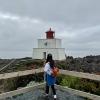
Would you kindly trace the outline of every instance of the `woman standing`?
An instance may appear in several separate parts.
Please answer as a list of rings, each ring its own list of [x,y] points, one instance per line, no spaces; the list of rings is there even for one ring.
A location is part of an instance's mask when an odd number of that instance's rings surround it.
[[[52,58],[52,54],[48,54],[47,56],[46,63],[44,69],[45,74],[46,88],[45,92],[47,96],[49,93],[49,87],[53,88],[52,89],[52,91],[54,96],[54,100],[56,100],[57,96],[56,95],[56,91],[54,85],[56,81],[56,79],[53,75],[53,71],[52,71],[54,68],[54,60]]]

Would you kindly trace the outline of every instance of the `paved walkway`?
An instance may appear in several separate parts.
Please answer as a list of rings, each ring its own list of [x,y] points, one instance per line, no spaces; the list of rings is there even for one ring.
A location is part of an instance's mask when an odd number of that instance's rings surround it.
[[[31,92],[26,93],[15,96],[11,98],[6,98],[6,100],[53,100],[53,97],[51,92],[50,94],[47,98],[44,94],[44,88],[39,88],[39,89],[31,91]],[[67,92],[61,90],[57,90],[57,95],[58,99],[56,100],[86,100],[84,98],[77,96]]]

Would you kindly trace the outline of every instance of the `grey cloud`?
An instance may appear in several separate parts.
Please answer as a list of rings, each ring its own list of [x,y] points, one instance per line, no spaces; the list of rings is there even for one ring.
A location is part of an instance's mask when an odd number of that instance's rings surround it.
[[[99,3],[100,5],[100,0],[41,0],[43,1],[37,0],[0,0],[0,15],[1,13],[0,22],[0,56],[3,57],[17,57],[28,56],[32,56],[32,48],[36,46],[38,37],[39,38],[45,38],[45,31],[49,29],[49,27],[52,27],[56,32],[56,38],[62,38],[63,47],[65,47],[68,54],[68,55],[79,56],[83,56],[91,54],[99,54],[100,48],[99,49],[100,39],[100,8]],[[9,17],[6,17],[8,13]],[[5,15],[5,18],[2,17]]]
[[[6,1],[8,0],[4,0],[0,2],[1,6],[0,4],[0,9],[3,11],[7,12],[11,12],[11,13],[20,15],[25,16],[34,17],[42,19],[42,20],[55,21],[65,22],[65,23],[74,27],[78,25],[78,27],[84,24],[82,23],[85,23],[85,26],[91,24],[89,25],[93,24],[97,24],[99,20],[100,23],[99,15],[100,17],[100,13],[99,11],[100,7],[99,5],[100,1],[96,0],[95,1],[93,0],[86,0],[82,1],[78,0],[47,0],[39,1],[41,0],[12,0]]]

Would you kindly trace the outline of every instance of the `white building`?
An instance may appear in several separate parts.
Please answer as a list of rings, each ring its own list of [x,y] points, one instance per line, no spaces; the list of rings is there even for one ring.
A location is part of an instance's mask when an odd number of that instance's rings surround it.
[[[46,59],[47,54],[50,53],[53,55],[53,59],[56,60],[64,60],[65,58],[65,49],[63,48],[61,48],[61,39],[59,39],[55,38],[55,32],[51,30],[51,27],[50,30],[46,32],[46,39],[38,39],[38,48],[33,48],[33,59]]]

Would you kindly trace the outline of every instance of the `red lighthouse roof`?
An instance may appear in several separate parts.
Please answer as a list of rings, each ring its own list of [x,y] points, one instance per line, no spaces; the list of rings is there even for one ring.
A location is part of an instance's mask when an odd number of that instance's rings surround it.
[[[55,37],[55,31],[52,31],[51,28],[46,32],[46,38],[49,39],[54,39]]]

